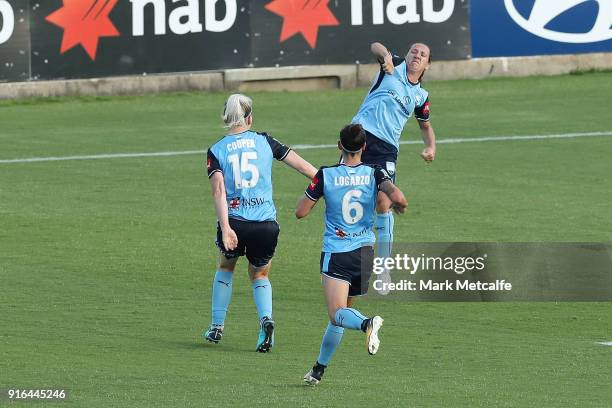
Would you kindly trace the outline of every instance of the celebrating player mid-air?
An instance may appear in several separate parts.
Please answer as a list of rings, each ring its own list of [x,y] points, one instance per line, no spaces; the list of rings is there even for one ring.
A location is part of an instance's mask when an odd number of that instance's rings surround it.
[[[341,130],[338,146],[342,153],[342,162],[337,165],[319,169],[296,208],[296,218],[302,218],[308,215],[319,199],[325,197],[325,227],[321,260],[321,271],[325,297],[330,321],[323,337],[319,356],[314,366],[304,377],[305,382],[312,385],[318,384],[333,354],[340,343],[345,328],[366,332],[366,343],[369,354],[375,354],[379,346],[378,332],[384,320],[379,316],[367,318],[355,309],[351,308],[355,296],[361,296],[367,292],[369,278],[372,271],[374,236],[373,230],[377,193],[382,192],[389,200],[393,209],[399,213],[403,213],[407,204],[403,193],[395,187],[386,171],[375,165],[363,164],[361,158],[363,150],[366,146],[366,134],[361,125],[351,124]]]
[[[268,276],[279,233],[272,191],[272,158],[282,161],[308,178],[312,178],[316,172],[315,168],[289,148],[265,133],[257,133],[250,130],[253,122],[252,99],[240,94],[234,94],[229,97],[224,107],[223,120],[229,132],[207,151],[207,166],[218,223],[216,244],[220,250],[219,264],[214,279],[212,291],[212,325],[202,334],[206,340],[217,343],[222,339],[225,319],[231,297],[233,272],[239,256],[246,255],[249,262],[248,271],[252,284],[253,294],[260,322],[260,328],[256,351],[268,352],[274,344],[274,322],[272,318],[272,289]]]
[[[419,43],[412,45],[407,55],[403,58],[392,54],[381,43],[372,43],[371,50],[381,65],[380,71],[352,123],[361,124],[366,132],[367,146],[361,159],[365,163],[379,165],[388,172],[394,182],[399,148],[399,139],[406,122],[414,114],[419,124],[425,146],[421,156],[428,164],[434,160],[436,152],[435,134],[429,120],[429,103],[428,92],[421,87],[421,81],[425,72],[429,68],[431,60],[429,46]],[[394,220],[390,201],[385,194],[378,193],[376,225],[378,244],[378,254],[381,258],[390,256],[393,239]]]

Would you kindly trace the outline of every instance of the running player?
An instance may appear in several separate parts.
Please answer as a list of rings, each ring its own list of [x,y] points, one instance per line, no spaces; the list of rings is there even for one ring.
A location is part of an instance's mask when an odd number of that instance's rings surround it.
[[[210,180],[216,213],[218,219],[216,244],[220,251],[219,262],[212,286],[212,324],[202,335],[208,341],[218,343],[222,338],[227,310],[231,299],[233,274],[238,258],[245,255],[249,262],[248,269],[260,323],[260,328],[256,348],[257,352],[268,352],[273,346],[274,322],[272,318],[272,288],[268,277],[279,234],[279,226],[277,222],[272,189],[272,159],[280,160],[310,179],[317,172],[314,167],[289,148],[265,133],[258,133],[250,130],[253,122],[252,99],[240,94],[234,94],[229,97],[224,107],[223,120],[229,132],[208,150],[207,157],[208,176]]]
[[[375,165],[363,164],[361,158],[363,150],[366,146],[366,134],[361,125],[351,124],[341,130],[338,146],[342,153],[343,160],[339,165],[320,168],[296,208],[296,218],[302,218],[307,216],[321,197],[325,197],[325,227],[321,260],[321,272],[324,291],[329,317],[329,323],[323,337],[319,356],[314,366],[304,377],[305,382],[312,385],[318,384],[334,352],[340,343],[345,328],[366,332],[366,343],[368,352],[373,355],[377,352],[379,345],[378,332],[384,320],[379,316],[367,318],[357,310],[351,307],[356,296],[364,295],[367,291],[373,260],[373,248],[375,237],[372,230],[374,222],[377,193],[381,192],[387,196],[396,212],[403,213],[407,205],[406,200],[402,192],[394,186],[386,171]]]
[[[418,121],[425,146],[421,156],[425,162],[430,163],[434,160],[436,152],[435,134],[430,122],[429,101],[428,92],[421,87],[421,81],[425,72],[430,67],[431,59],[430,49],[427,45],[419,43],[412,45],[407,55],[403,58],[392,54],[386,47],[379,43],[373,43],[370,49],[380,63],[381,68],[369,92],[352,122],[361,124],[366,132],[367,147],[362,156],[363,163],[378,164],[388,172],[394,182],[401,133],[409,118],[414,115]],[[384,193],[378,193],[376,226],[378,245],[378,257],[390,257],[393,238],[394,220],[390,201]]]

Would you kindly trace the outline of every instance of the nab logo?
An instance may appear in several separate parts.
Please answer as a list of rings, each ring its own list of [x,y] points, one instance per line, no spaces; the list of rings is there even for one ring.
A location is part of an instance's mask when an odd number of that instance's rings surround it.
[[[609,0],[535,0],[531,12],[527,18],[526,18],[519,12],[514,3],[518,0],[504,0],[506,9],[511,17],[520,27],[533,34],[546,39],[559,42],[570,43],[592,43],[612,39],[612,2]],[[598,7],[598,14],[589,32],[577,33],[557,31],[546,28],[555,18],[566,12],[571,12],[572,9],[586,2],[596,1]]]
[[[311,48],[316,49],[319,28],[325,26],[337,26],[342,25],[330,8],[330,0],[273,0],[265,5],[265,9],[283,18],[283,24],[280,37],[281,43],[300,33]],[[430,23],[441,23],[447,21],[453,14],[455,7],[455,0],[439,0],[437,6],[443,5],[439,10],[434,9],[433,0],[420,0],[422,4],[418,7],[417,0],[390,0],[385,7],[384,0],[366,0],[366,4],[371,1],[371,16],[373,25],[385,25],[385,15],[390,24],[401,25],[409,23],[418,23],[422,21]],[[350,4],[351,12],[351,26],[364,26],[364,0],[351,0]],[[335,1],[335,7],[338,8],[338,1]],[[422,10],[422,17],[419,13],[418,8]]]
[[[219,20],[217,13],[217,4],[220,0],[172,0],[171,3],[182,3],[167,13],[166,0],[130,0],[132,7],[132,37],[145,36],[145,8],[151,6],[153,13],[153,18],[149,21],[153,26],[154,35],[166,35],[166,25],[174,35],[182,35],[201,32],[205,29],[211,32],[224,32],[233,27],[237,14],[237,0],[223,0],[225,7],[225,16]],[[109,15],[118,4],[120,0],[62,0],[63,6],[45,17],[46,21],[59,27],[64,30],[60,52],[62,55],[78,45],[83,47],[92,61],[96,60],[100,39],[104,37],[120,37],[120,32],[111,20]],[[12,16],[12,11],[5,0],[0,0],[0,10],[4,16],[5,3]],[[200,19],[200,4],[204,2],[205,16],[204,25]],[[5,35],[3,27],[1,35]]]
[[[14,30],[14,22],[15,24],[14,12],[10,4],[5,0],[0,0],[0,19],[1,23],[0,28],[0,45],[8,41],[12,35]]]

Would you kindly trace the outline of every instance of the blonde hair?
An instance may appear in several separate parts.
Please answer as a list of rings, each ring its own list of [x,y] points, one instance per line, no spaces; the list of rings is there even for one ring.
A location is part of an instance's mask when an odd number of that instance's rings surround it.
[[[252,114],[252,99],[242,94],[232,94],[226,101],[222,117],[226,128],[231,128],[241,126],[246,126],[246,119]]]

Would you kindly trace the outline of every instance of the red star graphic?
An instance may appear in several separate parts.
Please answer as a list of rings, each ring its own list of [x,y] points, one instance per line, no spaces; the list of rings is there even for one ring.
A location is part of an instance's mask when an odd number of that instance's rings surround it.
[[[47,21],[64,29],[63,37],[60,51],[61,55],[80,43],[92,60],[96,59],[98,43],[100,37],[112,37],[119,36],[120,34],[109,18],[109,14],[115,6],[118,0],[63,0],[63,7],[54,12],[46,17]]]
[[[283,25],[280,40],[281,43],[300,32],[313,50],[316,46],[319,26],[336,26],[340,24],[329,8],[329,0],[273,0],[264,7],[273,13],[283,17]]]

